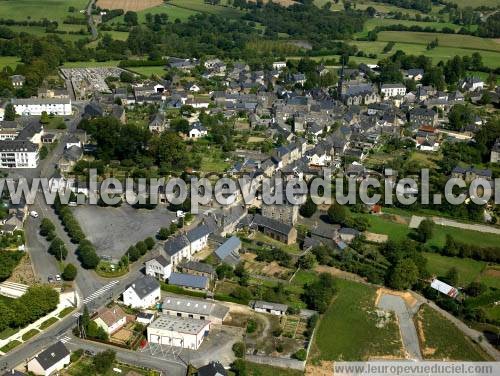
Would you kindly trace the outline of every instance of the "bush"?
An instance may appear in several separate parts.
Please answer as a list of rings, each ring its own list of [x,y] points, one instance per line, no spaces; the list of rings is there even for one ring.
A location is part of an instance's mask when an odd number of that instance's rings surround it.
[[[66,247],[64,243],[60,238],[56,237],[51,243],[48,250],[49,254],[53,255],[57,260],[61,261],[66,259],[68,252]]]
[[[171,233],[169,228],[161,228],[156,236],[158,240],[167,240]]]
[[[44,237],[48,237],[47,236],[55,231],[55,227],[53,223],[47,218],[43,218],[40,225],[40,235]]]
[[[139,241],[135,246],[138,251],[139,252],[141,256],[145,255],[148,249],[146,245],[143,241]]]
[[[246,332],[249,334],[251,334],[255,332],[257,328],[257,324],[255,320],[251,319],[250,318],[247,322]]]
[[[304,349],[300,349],[292,355],[292,357],[300,361],[305,361],[307,357],[307,351]]]
[[[244,358],[246,350],[245,344],[242,342],[236,342],[232,347],[232,349],[234,353],[237,358]]]
[[[144,242],[148,250],[152,250],[154,248],[155,242],[153,238],[149,237],[145,239]]]

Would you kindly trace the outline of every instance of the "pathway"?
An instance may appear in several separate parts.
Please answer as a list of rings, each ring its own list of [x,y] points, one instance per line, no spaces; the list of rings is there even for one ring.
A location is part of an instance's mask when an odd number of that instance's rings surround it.
[[[500,228],[492,226],[481,224],[465,223],[441,217],[436,217],[434,216],[429,218],[431,218],[435,224],[444,226],[457,228],[479,232],[495,234],[500,235]],[[410,221],[409,228],[418,228],[419,224],[427,217],[413,215]]]

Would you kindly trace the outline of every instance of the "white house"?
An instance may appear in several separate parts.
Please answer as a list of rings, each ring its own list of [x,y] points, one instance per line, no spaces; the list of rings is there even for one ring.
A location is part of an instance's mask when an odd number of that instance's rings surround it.
[[[206,247],[208,242],[208,237],[210,233],[210,228],[204,224],[190,230],[185,234],[190,243],[190,251],[191,255],[192,255],[200,251]]]
[[[406,89],[405,85],[401,84],[383,84],[381,88],[381,93],[384,94],[385,98],[390,98],[400,96],[404,96],[406,93]]]
[[[123,301],[125,305],[134,308],[148,308],[153,306],[160,301],[161,297],[160,283],[157,280],[149,276],[141,277],[136,280],[130,285],[127,288],[123,293]]]
[[[417,69],[419,68],[415,69],[408,69],[405,73],[405,79],[410,79],[416,81],[421,81],[424,75],[424,70],[422,69]]]
[[[26,78],[22,75],[14,75],[10,77],[12,86],[17,89],[23,87],[26,80]]]
[[[37,168],[39,161],[39,157],[38,146],[31,142],[22,140],[0,140],[0,168]]]
[[[29,99],[13,99],[12,101],[16,114],[28,116],[41,116],[43,112],[61,116],[67,116],[72,114],[72,104],[71,99],[65,98],[49,98],[43,99],[31,98]]]
[[[204,127],[198,122],[192,125],[190,130],[189,131],[188,136],[189,134],[189,138],[196,139],[206,136],[208,134],[208,130]]]
[[[198,92],[202,89],[196,84],[192,84],[189,88],[189,91],[194,92]]]
[[[117,331],[122,328],[126,324],[127,320],[127,316],[123,310],[119,306],[115,306],[111,308],[106,308],[102,310],[94,320],[94,321],[99,327],[103,328],[105,332],[109,335]]]
[[[172,263],[163,256],[159,256],[146,262],[145,263],[146,270],[145,271],[147,275],[151,276],[164,281],[169,278],[172,271]]]
[[[253,305],[253,308],[256,312],[265,313],[276,315],[280,316],[285,314],[288,308],[288,306],[287,305],[269,302],[261,301],[255,301]]]
[[[147,337],[149,342],[162,345],[179,347],[189,349],[197,350],[202,343],[204,338],[208,333],[210,329],[210,321],[206,320],[200,320],[189,318],[178,317],[169,315],[162,315],[150,325],[147,327]]]
[[[457,289],[456,288],[445,283],[437,279],[433,279],[430,286],[441,293],[449,296],[453,298],[457,297],[459,293]]]
[[[61,370],[70,364],[70,352],[60,340],[43,351],[30,360],[27,365],[28,371],[36,375],[40,375],[47,376],[55,373]]]
[[[4,121],[5,111],[5,109],[1,107],[0,108],[0,121]]]
[[[272,64],[274,70],[281,70],[285,68],[286,68],[287,65],[286,62],[282,61],[277,61],[279,62],[274,62],[273,65]]]

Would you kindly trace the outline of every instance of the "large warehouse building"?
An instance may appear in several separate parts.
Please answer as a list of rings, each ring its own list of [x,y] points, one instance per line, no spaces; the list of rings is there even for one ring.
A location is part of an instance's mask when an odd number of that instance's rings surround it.
[[[162,315],[147,328],[148,341],[151,343],[197,350],[202,343],[205,336],[208,335],[210,328],[210,321],[179,317],[167,315]]]
[[[162,309],[163,313],[166,314],[179,317],[192,318],[202,320],[207,320],[214,324],[222,324],[230,309],[220,304],[205,300],[173,296],[167,296],[163,302]]]

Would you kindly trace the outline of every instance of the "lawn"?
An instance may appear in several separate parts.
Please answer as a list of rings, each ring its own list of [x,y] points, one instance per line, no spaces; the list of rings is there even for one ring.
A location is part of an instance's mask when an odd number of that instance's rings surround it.
[[[344,280],[336,280],[337,292],[333,302],[321,319],[314,340],[314,357],[318,360],[342,360],[346,361],[363,360],[373,356],[402,356],[402,345],[397,324],[393,321],[380,328],[377,328],[377,317],[374,311],[375,288],[366,285]]]
[[[23,341],[26,341],[30,339],[39,333],[40,333],[40,331],[36,329],[32,329],[25,333],[24,333],[22,337]]]
[[[246,374],[250,376],[274,376],[278,375],[283,376],[298,376],[303,375],[303,372],[287,368],[282,368],[274,367],[269,365],[253,363],[246,361]]]
[[[443,247],[445,244],[447,235],[451,236],[457,241],[470,244],[479,245],[483,247],[498,247],[500,244],[500,235],[475,231],[461,229],[459,228],[436,225],[435,224],[432,239],[427,244],[432,246]]]
[[[432,253],[424,253],[425,257],[427,260],[427,268],[430,273],[437,276],[444,276],[450,268],[454,267],[458,270],[459,282],[459,286],[464,286],[477,279],[486,266],[485,262],[455,257],[450,257]]]
[[[51,326],[52,325],[56,322],[59,321],[57,317],[52,317],[42,322],[39,328],[40,330],[44,330]]]
[[[492,266],[487,266],[480,275],[478,280],[483,283],[491,287],[498,289],[500,289],[500,267],[499,265],[496,265]],[[500,305],[496,307],[500,308]]]
[[[65,371],[65,375],[76,376],[80,376],[95,375],[97,374],[95,370],[92,362],[92,358],[87,357],[83,357],[78,361],[71,364],[69,368]],[[143,369],[129,365],[126,365],[121,363],[115,362],[112,367],[112,368],[121,370],[119,372],[115,372],[111,368],[109,372],[99,375],[106,376],[111,376],[121,374],[125,375],[129,374],[149,376],[157,376],[160,374],[156,371]]]
[[[4,69],[3,68],[8,66],[14,69],[19,64],[21,64],[18,57],[14,56],[0,56],[0,70]]]
[[[73,312],[75,308],[73,307],[66,307],[68,308],[64,308],[59,314],[58,317],[61,319],[68,315],[69,313]]]
[[[6,353],[10,351],[16,347],[21,344],[21,342],[17,340],[13,340],[6,344],[4,347],[0,348],[0,351]]]
[[[64,19],[69,16],[78,16],[82,15],[78,11],[84,9],[89,1],[87,0],[6,0],[2,0],[0,3],[0,13],[2,17],[17,20],[27,20],[28,18],[34,20],[46,19],[58,21],[60,25]],[[75,7],[77,11],[71,14],[68,10],[70,6]]]
[[[166,73],[164,67],[162,66],[146,66],[144,67],[136,67],[126,68],[129,70],[136,73],[147,77],[151,77],[152,75],[156,75],[161,77]]]
[[[489,360],[479,347],[468,338],[452,323],[444,317],[424,304],[421,306],[416,319],[419,330],[417,330],[419,334],[424,359],[472,361],[480,361]]]
[[[352,214],[355,216],[360,216],[364,217],[368,219],[369,225],[368,231],[380,234],[384,234],[388,235],[390,239],[395,241],[399,241],[403,240],[407,238],[410,231],[407,224],[403,223],[398,223],[393,220],[390,215],[388,216],[385,215],[379,216],[368,214]]]

